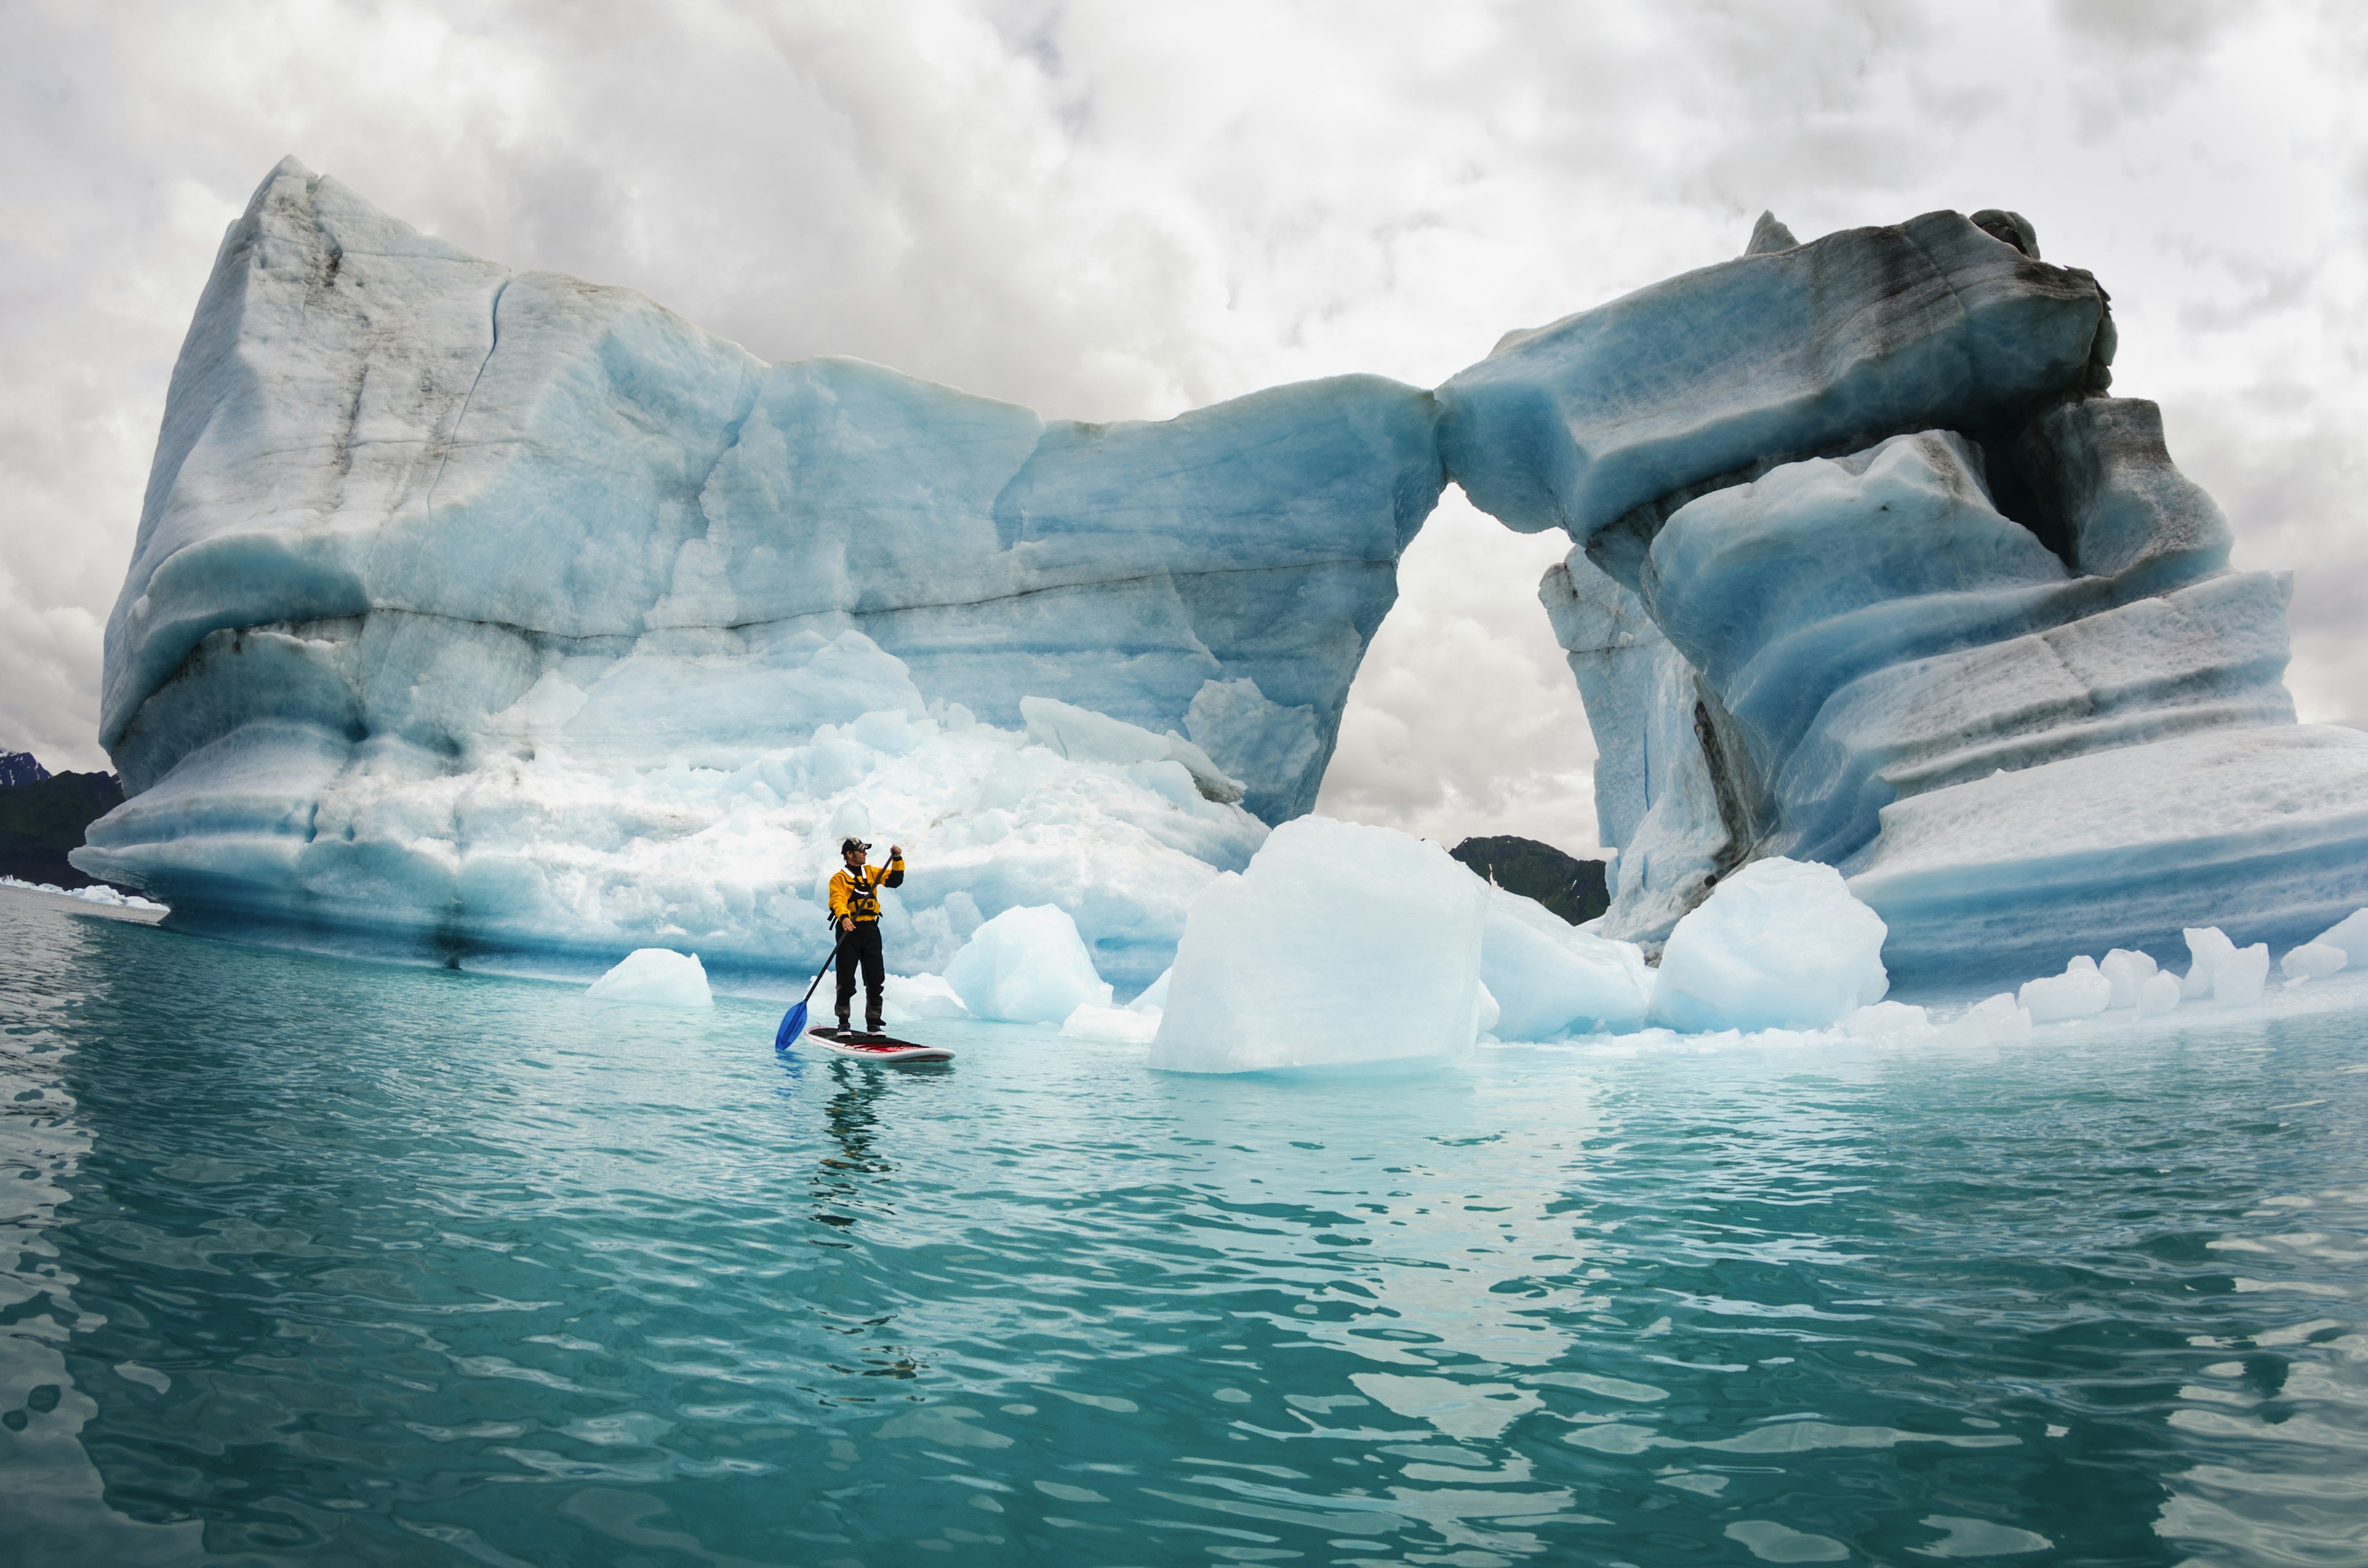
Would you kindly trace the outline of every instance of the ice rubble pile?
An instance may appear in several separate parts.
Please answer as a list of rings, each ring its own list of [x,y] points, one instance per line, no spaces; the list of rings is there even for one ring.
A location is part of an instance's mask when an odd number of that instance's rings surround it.
[[[2191,1005],[2241,1010],[2261,1003],[2271,963],[2266,943],[2239,948],[2214,926],[2184,931],[2191,964],[2184,978],[2165,972],[2141,949],[2073,958],[2063,971],[1937,1016],[1926,1007],[1885,1000],[1884,924],[1830,866],[1774,858],[1747,865],[1677,921],[1655,971],[1638,946],[1565,926],[1540,906],[1486,886],[1431,845],[1384,829],[1307,817],[1276,830],[1242,874],[1219,877],[1194,904],[1152,1047],[1152,1066],[1192,1073],[1389,1073],[1449,1065],[1490,1034],[1513,1041],[1657,1030],[1780,1040],[1841,1034],[1911,1047],[1993,1046],[2028,1038],[2034,1027],[2123,1014],[2145,1021]],[[2337,971],[2368,950],[2368,908],[2288,954],[2289,985]],[[1111,1040],[1141,1038],[1141,1028],[1110,1028],[1107,1008],[1082,1007],[1064,1034]]]
[[[1313,802],[1359,659],[1395,592],[1395,562],[1449,479],[1512,528],[1565,529],[1578,547],[1541,587],[1597,731],[1601,833],[1622,850],[1608,934],[1656,946],[1739,868],[1777,858],[1834,865],[1890,928],[1884,962],[1909,981],[1967,964],[2023,974],[2103,940],[2135,951],[2213,919],[2285,943],[2368,901],[2368,735],[2292,722],[2282,576],[2229,572],[2226,523],[2169,461],[2153,404],[2107,396],[2115,328],[2093,278],[2041,261],[2031,226],[2009,212],[1939,213],[1802,244],[1763,222],[1748,254],[1503,341],[1434,392],[1360,375],[1274,389],[1153,425],[1064,423],[845,358],[767,365],[629,292],[487,263],[413,230],[290,161],[229,229],[175,370],[132,562],[108,631],[101,736],[133,796],[94,827],[75,864],[171,901],[176,921],[472,964],[696,945],[719,973],[811,966],[828,948],[819,897],[843,833],[899,838],[913,866],[886,918],[900,964],[938,973],[992,915],[1050,904],[1068,913],[1100,975],[1137,987],[1170,962],[1193,898]],[[1542,948],[1500,912],[1497,965],[1550,961]]]
[[[2087,274],[2042,264],[2028,223],[1994,211],[1839,233],[1803,246],[1779,234],[1749,254],[1506,342],[1440,390],[1448,468],[1475,502],[1518,528],[1565,528],[1579,546],[1541,585],[1605,757],[1596,781],[1602,835],[1621,849],[1607,933],[1655,944],[1736,866],[1775,855],[1837,865],[1890,928],[1885,962],[1910,978],[2059,962],[2084,944],[2162,945],[2206,917],[2292,940],[2368,898],[2368,736],[2295,723],[2284,687],[2286,577],[2227,570],[2230,531],[2214,504],[2171,465],[2153,403],[2104,396],[2115,338],[2102,292]]]

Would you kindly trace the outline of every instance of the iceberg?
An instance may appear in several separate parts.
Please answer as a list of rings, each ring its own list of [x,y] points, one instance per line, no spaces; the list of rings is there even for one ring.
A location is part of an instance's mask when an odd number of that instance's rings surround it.
[[[818,892],[844,831],[900,834],[914,867],[884,932],[899,967],[939,970],[987,915],[1051,902],[1071,912],[1108,975],[1140,986],[1167,966],[1192,895],[1315,798],[1359,660],[1395,593],[1395,563],[1442,488],[1430,393],[1366,375],[1273,389],[1161,423],[1074,424],[840,358],[768,365],[629,291],[499,266],[419,233],[290,160],[273,171],[225,236],[175,371],[132,560],[108,630],[101,734],[133,797],[76,851],[106,876],[172,901],[176,924],[477,966],[696,942],[721,971],[811,969],[829,949]]]
[[[2041,263],[2028,222],[1994,211],[1975,222],[1945,213],[1789,246],[1765,223],[1750,253],[1504,343],[1439,390],[1450,477],[1512,528],[1565,529],[1577,547],[1540,586],[1607,762],[1597,778],[1599,819],[1620,864],[1604,934],[1655,946],[1736,867],[1775,857],[1834,865],[1887,925],[1886,965],[1917,983],[2030,971],[2105,946],[2163,947],[2205,917],[2280,942],[2300,941],[2368,893],[2368,735],[2296,722],[2285,687],[2287,577],[2230,569],[2226,519],[2171,463],[2154,403],[2106,395],[2116,333],[2093,278]]]
[[[944,982],[973,1017],[1012,1022],[1058,1024],[1083,1007],[1109,1008],[1113,988],[1099,977],[1073,919],[1064,909],[1048,904],[1008,908],[982,925],[946,967]]]
[[[1651,1004],[1655,1021],[1682,1031],[1805,1029],[1827,1028],[1884,999],[1889,983],[1883,959],[1886,928],[1878,915],[1853,896],[1839,872],[1829,867],[1777,858],[1750,863],[1720,882],[1705,900],[1676,923],[1664,949]]]
[[[1595,801],[1617,881],[1598,937],[1656,953],[1758,864],[1831,867],[1887,931],[1881,962],[1903,984],[2050,973],[2084,952],[2161,949],[2206,923],[2292,949],[2368,902],[2368,734],[2294,722],[2283,574],[2232,570],[2226,517],[2171,462],[2154,403],[2110,395],[2118,329],[2094,277],[2042,260],[2032,227],[2013,212],[1936,213],[1804,242],[1764,214],[1745,254],[1502,340],[1433,392],[1360,374],[1274,388],[1158,422],[1064,422],[846,358],[767,364],[629,291],[498,265],[423,234],[289,160],[228,230],[174,372],[132,558],[107,631],[100,733],[130,794],[72,856],[80,869],[169,903],[173,925],[458,965],[594,968],[639,947],[698,948],[718,976],[808,971],[830,950],[821,893],[844,834],[893,837],[910,852],[882,928],[899,970],[940,973],[993,918],[1049,906],[1072,920],[1095,980],[1141,990],[1171,965],[1200,906],[1314,805],[1358,664],[1396,594],[1396,564],[1449,481],[1515,530],[1562,529],[1574,547],[1539,588],[1602,754]],[[1628,960],[1497,910],[1485,967],[1442,1024],[1486,990],[1514,1034],[1634,1022]],[[1702,959],[1668,1003],[1725,1016]],[[1167,1021],[1208,1051],[1213,1013]]]
[[[1277,827],[1241,873],[1220,876],[1192,903],[1149,1058],[1152,1067],[1173,1072],[1219,1074],[1290,1070],[1349,1074],[1410,1072],[1449,1064],[1467,1055],[1482,1032],[1487,994],[1482,983],[1483,942],[1490,908],[1488,887],[1436,845],[1387,829],[1309,815]]]

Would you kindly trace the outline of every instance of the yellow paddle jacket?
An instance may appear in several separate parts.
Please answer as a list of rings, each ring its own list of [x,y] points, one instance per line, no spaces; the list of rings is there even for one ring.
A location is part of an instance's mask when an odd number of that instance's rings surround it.
[[[883,886],[893,888],[901,885],[905,872],[901,857],[892,856],[884,867],[864,867],[860,872],[850,872],[843,868],[834,875],[829,884],[831,915],[834,922],[851,917],[859,923],[876,923],[881,917],[881,908],[875,889]]]

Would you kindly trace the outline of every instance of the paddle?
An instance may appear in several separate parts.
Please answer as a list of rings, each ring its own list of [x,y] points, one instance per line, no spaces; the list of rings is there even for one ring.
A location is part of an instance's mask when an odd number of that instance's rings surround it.
[[[805,994],[787,1011],[778,1031],[775,1043],[777,1051],[786,1050],[805,1032],[810,1000],[825,973],[828,971],[836,959],[840,942],[836,940],[831,953],[810,984]]]

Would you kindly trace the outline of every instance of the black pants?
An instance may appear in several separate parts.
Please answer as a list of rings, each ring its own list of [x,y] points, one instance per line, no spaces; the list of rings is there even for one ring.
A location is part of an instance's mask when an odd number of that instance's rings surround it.
[[[836,1014],[843,1026],[849,1017],[859,960],[862,968],[866,993],[866,1020],[871,1033],[882,1029],[884,962],[878,922],[859,921],[852,931],[842,933],[837,949]]]

